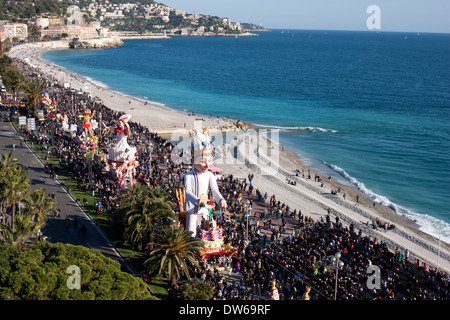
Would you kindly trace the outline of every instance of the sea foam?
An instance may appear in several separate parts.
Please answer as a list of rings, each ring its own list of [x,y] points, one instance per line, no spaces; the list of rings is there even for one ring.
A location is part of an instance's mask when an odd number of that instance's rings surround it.
[[[271,129],[280,130],[280,132],[289,133],[297,133],[301,132],[312,133],[337,133],[338,131],[334,129],[323,128],[319,127],[309,126],[293,126],[289,127],[277,126],[265,126]]]
[[[82,76],[85,77],[86,81],[87,81],[97,86],[105,89],[109,89],[109,86],[106,84],[100,81],[92,79],[93,78],[86,76]]]
[[[393,202],[386,197],[378,194],[369,189],[361,182],[347,173],[346,171],[338,166],[324,162],[324,164],[342,176],[363,193],[371,198],[374,202],[391,208],[398,214],[406,217],[414,221],[418,226],[420,230],[437,238],[445,242],[450,243],[450,224],[426,214],[418,213],[399,205]]]

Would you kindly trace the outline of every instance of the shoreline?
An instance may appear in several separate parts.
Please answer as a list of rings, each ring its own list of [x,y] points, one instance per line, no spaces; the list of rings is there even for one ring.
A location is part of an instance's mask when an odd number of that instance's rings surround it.
[[[170,133],[180,130],[188,130],[193,128],[195,120],[202,121],[202,125],[207,127],[214,131],[239,131],[244,124],[242,121],[240,126],[236,124],[239,120],[220,118],[214,118],[210,116],[195,113],[195,114],[169,108],[170,107],[149,101],[107,88],[95,83],[95,80],[90,80],[86,77],[72,72],[45,59],[40,56],[42,52],[53,49],[53,47],[30,46],[29,44],[21,50],[20,45],[13,48],[8,54],[11,57],[17,58],[39,70],[54,81],[59,81],[62,85],[66,84],[77,91],[82,91],[91,96],[96,97],[106,106],[115,111],[122,111],[132,115],[133,121],[139,123],[138,119],[143,119],[147,122],[143,124],[157,133]],[[150,112],[153,117],[148,117]],[[20,54],[16,54],[20,49]]]
[[[311,180],[295,176],[295,170],[309,168],[298,154],[284,147],[280,152],[280,163],[276,173],[272,176],[265,176],[255,172],[254,186],[262,191],[266,191],[269,195],[276,194],[278,200],[290,205],[292,209],[301,208],[303,214],[311,216],[315,220],[326,216],[328,207],[332,209],[333,215],[341,217],[344,225],[348,225],[352,221],[360,226],[371,218],[379,217],[381,221],[388,221],[396,226],[396,229],[385,233],[363,229],[364,233],[374,233],[384,241],[388,241],[400,248],[407,248],[411,255],[430,265],[436,266],[439,260],[439,269],[450,272],[450,245],[420,230],[418,226],[414,221],[395,212],[392,208],[379,204],[374,209],[372,199],[352,185],[347,186],[323,176],[324,188],[320,187],[320,183],[313,181],[316,170],[311,170]],[[197,114],[193,115],[176,110],[121,93],[100,86],[80,75],[74,74],[40,57],[41,52],[52,49],[51,47],[44,48],[36,46],[29,46],[21,50],[20,46],[15,46],[8,55],[14,57],[28,58],[30,64],[58,82],[62,72],[64,76],[63,82],[69,83],[71,88],[85,88],[89,83],[89,94],[99,99],[104,105],[112,110],[126,112],[133,116],[132,121],[140,124],[161,135],[169,135],[180,130],[188,130],[193,128],[194,120],[202,120],[202,125],[208,127],[213,132],[238,132],[248,129],[262,129],[266,127],[243,122],[241,127],[235,119],[216,118]],[[253,170],[259,170],[252,164],[223,164],[218,164],[226,173],[245,178]],[[247,146],[243,142],[238,148],[245,159],[248,154],[240,148]],[[297,181],[297,186],[288,185],[286,178]],[[331,195],[331,191],[339,188],[341,192],[336,196]],[[357,194],[359,198],[359,204],[355,206]],[[343,200],[342,195],[345,191],[347,199]],[[438,250],[441,254],[438,259],[437,254]],[[21,52],[16,56],[16,51]]]

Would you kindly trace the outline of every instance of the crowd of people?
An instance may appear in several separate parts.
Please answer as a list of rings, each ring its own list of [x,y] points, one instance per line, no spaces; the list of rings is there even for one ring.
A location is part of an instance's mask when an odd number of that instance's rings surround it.
[[[214,290],[214,299],[240,300],[268,298],[273,279],[279,291],[281,299],[302,299],[307,286],[311,288],[310,295],[312,299],[333,299],[336,292],[338,299],[449,299],[449,279],[447,274],[408,259],[408,255],[390,251],[385,244],[356,230],[353,225],[345,227],[337,220],[333,224],[329,217],[316,221],[302,214],[300,208],[294,209],[276,199],[276,195],[269,196],[264,190],[255,189],[252,184],[253,174],[245,178],[239,178],[228,175],[218,180],[219,189],[226,200],[232,216],[228,219],[223,215],[217,217],[218,224],[224,231],[225,243],[229,243],[236,253],[229,257],[213,257],[203,263],[200,269],[190,267],[190,274],[210,283]],[[50,155],[59,158],[59,167],[65,167],[72,178],[87,190],[92,191],[98,196],[97,205],[114,223],[118,198],[122,189],[116,180],[105,171],[103,161],[88,161],[78,141],[70,133],[61,130],[61,124],[57,120],[56,113],[65,114],[71,123],[75,123],[82,129],[82,114],[87,109],[94,111],[100,125],[95,132],[99,137],[99,150],[105,150],[115,139],[113,127],[121,113],[109,109],[96,99],[83,94],[75,94],[68,88],[64,88],[54,79],[49,78],[52,84],[48,89],[49,98],[55,100],[58,109],[46,113],[46,121],[38,122],[36,131],[29,131],[25,128],[25,135],[47,148]],[[131,135],[128,141],[138,149],[139,165],[136,172],[136,181],[152,186],[161,186],[175,201],[175,189],[183,186],[183,175],[190,169],[189,165],[172,159],[176,145],[137,123],[130,121]],[[370,289],[367,283],[371,278],[367,270],[370,265],[379,265],[381,272],[381,286]],[[16,61],[22,72],[29,76],[40,75],[37,70],[22,62]],[[329,261],[329,257],[341,252],[343,267],[338,270]],[[295,233],[288,233],[286,227],[288,223],[294,224]],[[253,210],[250,219],[244,218],[250,205]],[[177,288],[173,287],[169,290],[171,298],[176,294]],[[57,168],[48,167],[49,173],[57,173]],[[231,269],[228,280],[226,273],[218,271]],[[338,274],[337,289],[335,293],[336,274]],[[231,280],[231,273],[240,276]]]
[[[421,265],[418,260],[410,261],[407,250],[403,255],[398,248],[392,252],[385,244],[370,236],[363,236],[361,231],[357,232],[353,228],[320,221],[303,224],[301,231],[298,235],[269,240],[256,232],[256,228],[251,229],[248,240],[243,237],[245,233],[243,223],[236,226],[227,225],[225,230],[230,242],[236,250],[236,254],[232,256],[231,263],[220,262],[218,258],[212,259],[213,269],[204,264],[200,270],[194,269],[189,271],[213,286],[215,299],[248,300],[269,299],[274,279],[279,292],[280,299],[293,300],[302,300],[308,287],[310,299],[320,299],[359,300],[363,299],[402,300],[448,300],[450,296],[448,275],[438,270]],[[231,269],[241,275],[240,279],[228,279],[226,271]],[[380,272],[377,285],[370,266],[376,266]],[[342,266],[336,264],[332,259],[338,251],[341,255]],[[217,271],[225,266],[225,273]],[[338,280],[336,285],[336,275]]]

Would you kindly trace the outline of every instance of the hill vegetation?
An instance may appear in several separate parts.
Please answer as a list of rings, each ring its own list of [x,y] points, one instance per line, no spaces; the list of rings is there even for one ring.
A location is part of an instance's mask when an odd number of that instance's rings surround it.
[[[47,0],[0,0],[0,20],[6,20],[12,22],[22,22],[33,18],[38,15],[46,14],[54,16],[65,16],[67,9],[70,4],[69,1]]]

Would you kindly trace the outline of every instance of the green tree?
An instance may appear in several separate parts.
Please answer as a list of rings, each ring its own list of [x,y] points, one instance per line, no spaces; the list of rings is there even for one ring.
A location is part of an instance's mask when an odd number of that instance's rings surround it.
[[[0,179],[3,177],[5,177],[7,172],[9,168],[16,166],[18,162],[18,159],[13,156],[13,152],[9,152],[11,153],[2,153],[0,160]]]
[[[0,54],[0,74],[3,78],[3,73],[11,66],[12,62],[12,58],[11,58],[5,54],[1,53]],[[9,37],[8,39],[2,42],[2,48],[4,51],[7,45],[7,40],[9,40]]]
[[[19,71],[17,67],[13,65],[9,65],[4,71],[2,75],[2,81],[7,90],[12,93],[15,98],[16,94],[19,88],[23,85],[24,79],[24,78],[23,74]]]
[[[30,41],[39,41],[40,37],[41,37],[40,30],[37,26],[30,24],[28,24],[28,34],[27,39]]]
[[[137,300],[148,299],[155,300],[156,298],[151,296],[143,280],[121,271],[119,263],[104,256],[99,252],[95,250],[69,244],[41,242],[29,246],[24,252],[9,244],[0,244],[0,300]],[[67,284],[71,282],[71,277],[75,273],[67,271],[69,266],[75,266],[79,268],[80,284],[80,289],[70,289]]]
[[[24,197],[24,206],[23,213],[27,215],[32,215],[36,221],[46,221],[49,215],[56,214],[58,213],[56,206],[56,201],[51,198],[46,199],[45,197],[46,189],[34,189],[32,193],[25,193],[23,199]]]
[[[89,25],[91,21],[91,19],[89,13],[84,13],[83,16],[82,16],[85,23],[85,24]]]
[[[179,298],[183,300],[211,300],[214,292],[212,286],[208,283],[196,278],[189,280],[185,281],[180,287]]]
[[[201,250],[202,241],[198,238],[192,237],[192,232],[186,232],[184,228],[173,225],[163,227],[162,233],[157,235],[156,248],[150,251],[148,259],[144,262],[144,266],[152,273],[156,273],[159,277],[165,273],[170,280],[172,285],[176,285],[177,279],[180,279],[180,271],[183,269],[188,279],[191,279],[188,269],[188,263],[198,268],[199,268],[199,262],[201,259]]]
[[[47,82],[44,80],[37,78],[33,79],[30,79],[26,80],[23,84],[23,88],[28,100],[28,102],[27,106],[30,112],[32,110],[32,114],[36,115],[37,113],[38,108],[38,103],[39,103],[41,99],[42,93],[47,86]]]
[[[154,232],[152,232],[157,223],[161,224],[164,219],[169,218],[176,219],[176,215],[172,209],[173,204],[168,199],[167,193],[160,188],[153,188],[145,186],[140,186],[136,185],[131,189],[129,194],[125,198],[126,200],[122,199],[122,203],[126,201],[124,221],[125,227],[124,238],[140,251],[147,245],[153,243]]]
[[[22,199],[24,194],[30,186],[30,182],[25,173],[24,169],[19,166],[15,166],[9,168],[6,172],[5,176],[0,183],[0,201],[4,201],[11,206],[12,217],[11,222],[12,220],[11,227],[13,232],[15,232],[15,211],[16,203]]]
[[[3,188],[4,182],[8,174],[8,171],[13,167],[17,165],[18,161],[18,159],[14,157],[12,152],[8,153],[2,153],[0,160],[0,187]],[[0,189],[0,211],[2,216],[2,220],[0,221],[5,221],[5,216],[6,210],[8,203],[6,198],[2,197],[3,192],[3,189]]]
[[[14,246],[18,246],[25,243],[30,237],[37,235],[38,231],[42,228],[45,223],[44,221],[39,221],[33,222],[33,216],[18,215],[14,217],[14,229],[6,224],[2,224],[0,227],[0,233],[4,241]]]

